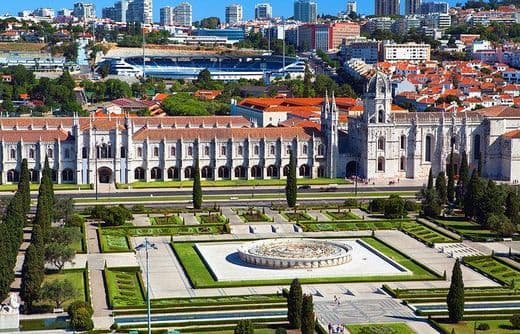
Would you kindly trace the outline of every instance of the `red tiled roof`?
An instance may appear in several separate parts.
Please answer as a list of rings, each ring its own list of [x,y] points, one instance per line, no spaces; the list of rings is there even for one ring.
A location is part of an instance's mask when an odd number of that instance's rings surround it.
[[[489,117],[520,117],[520,109],[507,106],[492,106],[494,107],[485,108],[475,111],[478,113],[484,116]]]
[[[520,130],[515,130],[508,132],[502,135],[505,137],[511,139],[520,139]]]
[[[14,131],[10,129],[6,130],[0,130],[0,139],[4,142],[18,142],[23,140],[25,142],[31,142],[31,143],[40,141],[47,142],[52,142],[57,140],[61,141],[65,141],[69,138],[69,134],[63,130],[20,130]]]

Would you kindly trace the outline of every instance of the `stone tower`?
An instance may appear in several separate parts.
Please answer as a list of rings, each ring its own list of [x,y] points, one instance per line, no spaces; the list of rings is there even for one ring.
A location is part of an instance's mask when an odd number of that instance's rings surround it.
[[[329,102],[328,94],[326,92],[325,100],[321,112],[321,128],[326,144],[326,177],[333,178],[337,177],[337,162],[339,157],[338,136],[338,117],[339,119],[334,93],[332,93],[331,101]]]
[[[391,108],[392,104],[392,93],[388,77],[384,73],[377,71],[375,75],[370,80],[367,86],[364,102],[364,120],[368,123],[388,123],[390,119]]]

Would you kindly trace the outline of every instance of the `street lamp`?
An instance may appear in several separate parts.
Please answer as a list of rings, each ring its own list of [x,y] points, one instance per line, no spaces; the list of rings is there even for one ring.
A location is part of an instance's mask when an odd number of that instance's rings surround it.
[[[99,151],[97,139],[97,128],[95,127],[93,128],[94,132],[95,146],[96,150],[95,155],[95,194],[96,202],[98,199],[98,157]]]
[[[144,241],[144,242],[135,247],[136,252],[137,251],[141,251],[143,249],[145,250],[146,258],[146,280],[147,284],[146,288],[147,308],[147,318],[148,330],[148,334],[151,334],[151,317],[150,296],[149,263],[149,255],[148,250],[151,249],[157,249],[157,247],[154,243],[150,243],[146,237]]]

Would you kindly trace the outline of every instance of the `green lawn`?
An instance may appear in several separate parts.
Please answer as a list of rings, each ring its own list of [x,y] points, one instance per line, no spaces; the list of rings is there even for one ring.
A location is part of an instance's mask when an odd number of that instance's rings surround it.
[[[484,240],[488,238],[494,238],[498,235],[496,233],[482,227],[476,223],[458,217],[456,218],[452,218],[436,219],[433,221],[449,229],[453,229],[458,233],[467,238],[473,239]]]
[[[115,234],[103,233],[103,230],[99,230],[99,237],[101,249],[102,252],[126,252],[130,251],[129,244],[127,238],[123,233],[123,235],[119,234]]]
[[[464,263],[469,265],[486,274],[506,284],[510,284],[514,280],[517,286],[520,281],[520,271],[492,257],[488,256],[477,256],[475,257],[464,257]]]
[[[111,269],[104,269],[104,275],[109,304],[113,308],[118,308],[137,307],[145,305],[144,295],[139,277],[138,268],[115,268]]]
[[[358,221],[354,222],[342,221],[323,222],[317,223],[310,223],[304,222],[299,224],[305,232],[335,231],[347,231],[370,230],[397,229],[405,222],[402,221],[367,220],[365,221]]]
[[[242,219],[246,222],[270,222],[271,218],[265,214],[259,211],[259,210],[254,209],[252,210],[245,210],[240,212],[239,214]]]
[[[195,244],[190,242],[176,242],[172,246],[175,253],[192,284],[196,288],[230,287],[245,286],[278,285],[276,284],[289,284],[292,280],[286,279],[260,280],[226,281],[216,281],[195,249]],[[377,276],[363,276],[357,277],[353,276],[345,277],[325,277],[307,278],[301,279],[301,283],[328,283],[351,282],[397,281],[414,280],[427,280],[436,279],[437,277],[426,269],[414,261],[378,240],[374,238],[360,238],[368,244],[411,271],[413,275]]]
[[[84,241],[85,241],[83,233],[84,233],[83,229],[79,227],[72,227],[78,230],[81,237],[80,239],[72,243],[72,248],[78,253],[86,252],[86,245],[84,245]]]
[[[358,220],[362,218],[352,212],[346,211],[339,211],[341,212],[333,211],[327,211],[326,214],[327,215],[333,220]]]
[[[25,331],[48,330],[66,329],[68,326],[68,324],[65,317],[58,317],[60,318],[48,319],[20,319],[20,330]]]
[[[45,274],[44,283],[56,280],[67,280],[71,282],[75,289],[76,295],[71,299],[65,302],[62,306],[64,309],[72,302],[76,300],[87,300],[87,293],[85,290],[86,286],[85,277],[85,271],[81,269],[72,269],[68,270],[62,270],[62,272],[54,272]],[[37,307],[41,307],[45,305],[50,305],[52,309],[55,306],[52,301],[40,301],[34,304]]]
[[[203,187],[224,187],[247,186],[285,186],[287,180],[279,179],[270,179],[258,180],[219,180],[218,181],[202,180],[201,183]],[[118,189],[127,189],[129,186],[136,189],[145,188],[185,188],[193,186],[193,181],[189,180],[184,181],[164,181],[142,182],[136,182],[129,184],[117,184]],[[340,184],[347,184],[352,183],[342,178],[318,178],[312,179],[302,178],[297,181],[298,185],[317,185]]]
[[[416,332],[414,331],[404,323],[392,323],[390,324],[377,324],[355,325],[346,325],[347,329],[349,330],[351,334],[416,334]]]
[[[82,185],[74,184],[53,184],[53,189],[56,190],[87,190],[92,189],[92,185],[88,184],[80,184]],[[0,187],[0,192],[16,191],[16,190],[18,186],[17,184],[1,184]],[[31,183],[30,187],[31,191],[37,191],[39,188],[40,184],[36,183]]]
[[[407,233],[422,241],[422,242],[426,244],[431,245],[435,243],[447,243],[457,241],[447,236],[437,232],[430,228],[424,225],[416,223],[406,223],[402,224],[401,229]]]
[[[456,334],[507,334],[520,333],[520,330],[516,329],[516,330],[511,327],[511,324],[507,318],[503,320],[485,320],[467,321],[463,321],[457,324],[453,324],[446,322],[438,322],[441,327],[449,333],[454,329]],[[478,330],[474,332],[475,322],[477,326],[481,323],[487,323],[490,327],[490,329],[485,331]]]
[[[217,214],[198,214],[197,216],[197,220],[202,224],[224,224],[226,223],[226,219],[223,215]]]
[[[311,216],[304,212],[284,212],[283,214],[287,219],[287,220],[296,222],[303,221],[312,221],[315,219],[311,217]]]
[[[182,218],[176,215],[165,215],[161,217],[151,217],[149,218],[152,225],[182,225],[183,223]]]

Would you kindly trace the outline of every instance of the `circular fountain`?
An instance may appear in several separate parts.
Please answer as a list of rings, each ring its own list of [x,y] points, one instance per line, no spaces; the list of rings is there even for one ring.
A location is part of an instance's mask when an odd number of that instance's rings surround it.
[[[337,266],[351,261],[352,248],[344,244],[314,239],[280,238],[282,239],[270,239],[254,241],[246,243],[238,248],[238,253],[241,260],[248,264],[261,267],[277,269],[304,269],[326,267]]]

